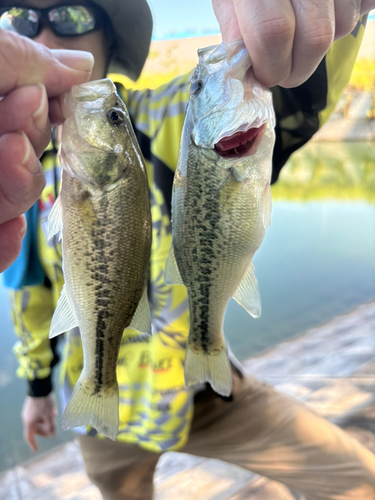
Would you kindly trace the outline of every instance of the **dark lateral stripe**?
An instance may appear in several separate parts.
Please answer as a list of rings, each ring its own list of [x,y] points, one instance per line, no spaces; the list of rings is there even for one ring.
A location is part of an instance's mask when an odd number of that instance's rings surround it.
[[[174,172],[163,162],[151,153],[151,139],[145,134],[137,129],[133,122],[133,128],[142,153],[145,159],[149,161],[153,164],[155,185],[162,191],[170,217],[171,214],[171,207],[172,189],[174,176]]]
[[[327,107],[327,103],[328,83],[326,65],[326,58],[324,57],[314,74],[302,85],[293,89],[285,89],[281,87],[276,87],[271,89],[274,97],[274,102],[276,117],[276,141],[273,156],[273,170],[271,183],[276,182],[282,168],[292,153],[305,144],[319,129],[319,119],[318,114]],[[296,122],[295,128],[283,129],[280,125],[281,121],[296,114],[303,112],[303,120],[302,124]]]
[[[95,335],[96,339],[95,348],[95,385],[94,392],[99,393],[103,384],[105,344],[106,320],[109,317],[108,306],[110,292],[109,288],[108,269],[108,263],[105,251],[107,245],[106,240],[106,232],[105,228],[108,227],[107,207],[108,202],[104,199],[101,208],[101,220],[98,219],[96,225],[93,225],[91,232],[91,238],[94,248],[93,265],[90,270],[90,276],[95,284],[95,306],[96,316]]]

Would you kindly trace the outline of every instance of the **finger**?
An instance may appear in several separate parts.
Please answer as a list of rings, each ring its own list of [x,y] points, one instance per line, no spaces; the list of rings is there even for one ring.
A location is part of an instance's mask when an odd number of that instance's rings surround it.
[[[296,23],[296,28],[293,52],[293,63],[292,70],[289,77],[281,83],[281,86],[289,88],[299,86],[310,77],[317,67],[333,42],[335,30],[334,0],[326,0],[323,2],[313,2],[310,0],[291,0],[294,8]]]
[[[24,426],[24,437],[26,441],[34,452],[38,451],[38,447],[37,443],[35,439],[35,428],[34,424],[30,423],[25,423]]]
[[[54,436],[55,434],[55,425],[54,420],[55,418],[53,409],[50,410],[52,411],[47,412],[43,420],[45,430],[47,431],[49,436]]]
[[[45,87],[41,85],[27,86],[16,89],[12,92],[0,102],[0,116],[8,118],[5,120],[0,120],[0,136],[8,132],[17,132],[21,130],[25,132],[29,139],[38,157],[42,154],[49,142],[50,138],[50,126],[48,112],[48,100]]]
[[[50,432],[50,428],[48,423],[44,420],[42,421],[44,422],[38,422],[36,425],[35,434],[44,437],[49,437],[51,436]]]
[[[61,99],[60,96],[56,96],[58,97],[51,98],[49,101],[49,112],[50,122],[52,127],[56,127],[64,122],[64,117]]]
[[[335,41],[347,35],[352,32],[356,25],[360,17],[361,7],[361,0],[335,0]]]
[[[51,419],[49,428],[50,436],[55,436],[56,434],[56,426],[54,420],[52,420]]]
[[[26,212],[35,202],[40,195],[45,185],[45,179],[42,167],[36,157],[29,140],[24,133],[11,133],[0,137],[0,224],[11,220]]]
[[[224,41],[228,43],[242,38],[239,26],[238,24],[234,7],[232,0],[212,0],[212,4],[214,12],[219,24],[222,37]]]
[[[273,86],[288,78],[292,67],[292,53],[295,25],[294,12],[289,0],[264,0],[260,2],[239,0],[234,0],[234,6],[241,33],[251,58],[254,74],[258,81],[266,86]]]
[[[16,88],[23,86],[44,83],[49,97],[53,97],[67,91],[74,85],[84,83],[89,79],[94,62],[92,54],[83,51],[51,50],[25,37],[0,29],[0,67],[4,69],[0,82],[0,95],[4,96]]]
[[[12,220],[0,225],[0,273],[7,269],[17,257],[21,249],[22,240],[26,232],[26,220],[23,215]]]
[[[361,6],[361,10],[360,12],[361,16],[371,11],[369,10],[375,9],[375,0],[362,0]]]

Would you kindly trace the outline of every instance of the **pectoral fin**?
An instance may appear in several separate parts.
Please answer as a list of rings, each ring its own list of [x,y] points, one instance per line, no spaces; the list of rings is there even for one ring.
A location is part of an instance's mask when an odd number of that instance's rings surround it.
[[[142,296],[139,303],[129,327],[138,331],[141,333],[147,333],[151,336],[151,320],[150,311],[147,294],[147,284],[144,288]]]
[[[256,318],[260,317],[261,313],[261,303],[257,280],[254,273],[254,267],[252,261],[246,273],[236,291],[233,297],[237,302],[240,305],[252,316]]]
[[[171,245],[167,259],[164,277],[164,282],[167,284],[183,284],[183,282],[178,268],[177,263],[175,256],[173,244]]]
[[[231,181],[233,181],[232,176],[231,170],[229,170],[228,174],[225,178],[221,184],[212,196],[212,199],[216,198],[220,195],[221,196],[226,200],[229,196],[231,188]]]
[[[66,291],[66,285],[64,285],[62,289],[60,297],[58,301],[57,306],[52,319],[50,330],[49,338],[52,338],[60,334],[79,326],[78,321],[72,308],[69,303]]]
[[[58,235],[58,239],[61,240],[61,234],[63,226],[62,210],[61,199],[59,195],[55,201],[49,215],[48,220],[48,240],[50,240],[53,236]]]

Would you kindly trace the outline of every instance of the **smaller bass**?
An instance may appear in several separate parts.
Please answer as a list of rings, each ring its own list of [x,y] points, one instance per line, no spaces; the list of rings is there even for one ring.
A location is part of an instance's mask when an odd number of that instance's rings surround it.
[[[263,239],[270,222],[271,210],[270,184],[275,122],[271,93],[253,79],[251,63],[245,44],[241,41],[228,44],[224,43],[198,51],[199,61],[192,78],[189,103],[185,119],[177,169],[174,180],[172,202],[172,244],[166,265],[165,282],[185,284],[188,292],[190,324],[185,363],[185,380],[188,385],[209,381],[215,391],[223,395],[229,395],[232,387],[232,378],[223,331],[224,314],[231,296],[254,317],[259,317],[261,309],[259,293],[252,260]]]
[[[151,217],[146,169],[127,111],[111,80],[105,79],[74,87],[65,97],[63,106],[66,119],[63,128],[60,156],[62,171],[61,190],[49,217],[49,237],[60,231],[62,238],[63,268],[65,283],[52,320],[50,338],[78,326],[82,339],[84,367],[62,418],[63,429],[91,424],[99,432],[114,440],[118,432],[119,420],[119,397],[116,370],[117,358],[124,329],[130,326],[143,332],[151,333],[150,314],[147,297],[147,273],[151,247]]]

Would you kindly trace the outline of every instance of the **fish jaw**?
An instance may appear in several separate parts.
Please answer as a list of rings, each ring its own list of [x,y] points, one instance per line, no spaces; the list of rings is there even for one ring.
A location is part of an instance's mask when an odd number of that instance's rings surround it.
[[[234,159],[252,155],[256,153],[259,144],[262,140],[265,130],[265,123],[261,127],[255,128],[251,127],[247,131],[241,132],[243,131],[236,132],[229,137],[223,137],[214,145],[214,149],[218,156],[224,159]]]
[[[223,42],[213,50],[212,46],[207,52],[201,51],[200,60],[192,77],[189,107],[192,123],[192,139],[196,145],[204,148],[213,149],[224,137],[231,137],[242,132],[246,133],[251,129],[259,129],[266,123],[273,129],[275,125],[275,116],[272,103],[272,93],[255,79],[252,71],[250,58],[243,42],[236,42],[229,44]]]

